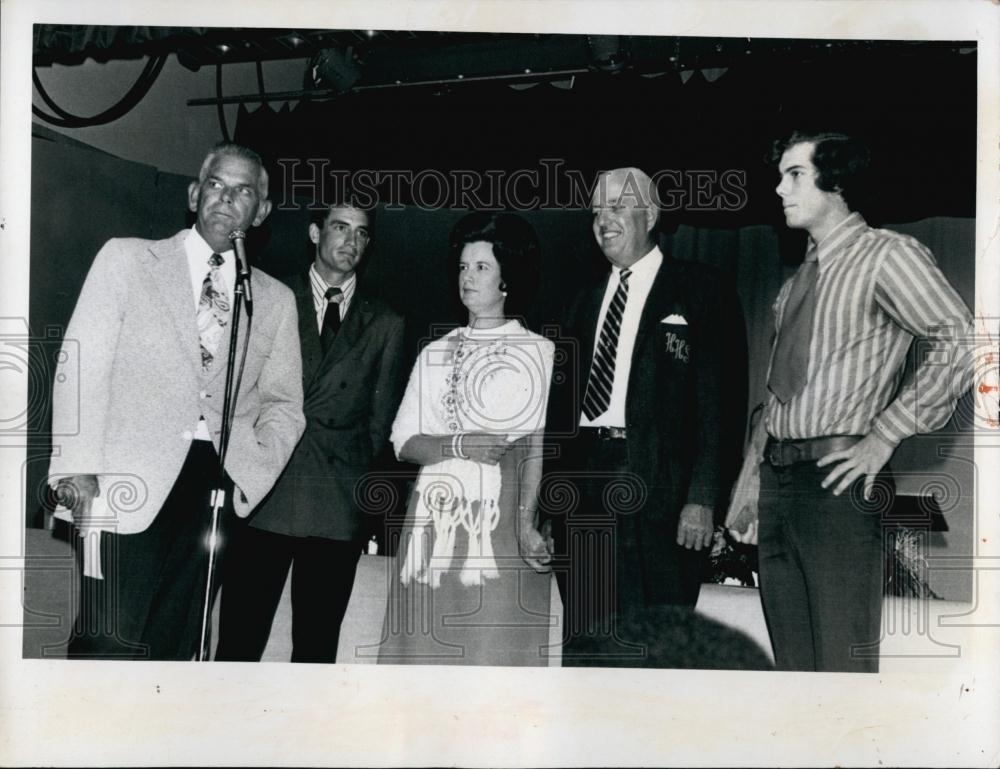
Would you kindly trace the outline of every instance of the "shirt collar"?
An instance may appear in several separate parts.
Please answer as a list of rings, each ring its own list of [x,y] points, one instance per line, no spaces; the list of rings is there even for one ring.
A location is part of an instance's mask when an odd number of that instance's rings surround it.
[[[215,251],[204,239],[198,230],[196,226],[192,226],[187,237],[185,244],[189,255],[194,259],[200,260],[200,262],[207,264],[210,257]],[[224,261],[228,263],[233,257],[233,249],[231,248],[223,252],[217,252],[222,256]]]
[[[310,267],[310,276],[312,281],[323,289],[322,293],[333,285],[325,280],[313,263]],[[345,296],[350,293],[355,285],[357,277],[356,273],[352,273],[348,278],[339,285],[342,291]]]
[[[309,278],[315,309],[319,312],[327,306],[326,291],[332,286],[321,276],[314,263],[310,267]],[[357,282],[357,275],[353,274],[339,286],[342,293],[340,304],[342,308],[342,313],[346,313],[347,309],[351,303]]]
[[[650,251],[626,269],[630,269],[630,282],[637,278],[641,281],[651,281],[656,274],[662,264],[663,256],[658,246],[654,246]],[[620,281],[620,275],[623,269],[613,265],[612,272],[617,280]]]
[[[848,216],[835,226],[819,243],[815,244],[816,256],[820,263],[828,261],[844,251],[852,244],[868,229],[868,225],[859,212],[851,212]]]
[[[330,287],[330,286],[321,275],[314,264],[310,265],[309,273],[310,281],[313,286],[315,291],[324,296],[326,289]]]

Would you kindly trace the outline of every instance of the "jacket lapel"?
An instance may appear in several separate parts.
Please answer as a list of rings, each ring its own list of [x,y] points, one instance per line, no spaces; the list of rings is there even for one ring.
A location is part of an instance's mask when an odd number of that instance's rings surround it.
[[[197,312],[194,306],[190,274],[184,244],[188,231],[184,230],[166,241],[158,241],[150,246],[150,271],[157,295],[164,305],[176,331],[176,337],[184,348],[194,371],[200,375],[201,371],[200,345],[197,323]]]
[[[644,360],[652,360],[652,357],[643,352],[644,346],[659,324],[660,317],[669,313],[669,309],[675,301],[676,287],[668,275],[670,258],[664,254],[662,263],[658,271],[643,308],[633,350],[630,377],[630,393],[637,373],[642,369]]]
[[[322,367],[328,370],[338,363],[341,358],[355,346],[364,330],[369,324],[374,313],[367,298],[360,291],[356,291],[347,313],[332,345],[322,359]]]
[[[295,296],[298,315],[298,329],[302,356],[303,378],[304,390],[313,379],[317,371],[322,355],[319,333],[316,320],[316,311],[308,273],[298,277],[290,284]]]
[[[583,338],[579,340],[581,353],[581,369],[583,374],[578,384],[581,403],[586,390],[594,355],[595,339],[599,333],[598,324],[601,306],[610,276],[610,272],[607,278],[587,294],[580,309],[580,322],[578,327],[583,330]]]

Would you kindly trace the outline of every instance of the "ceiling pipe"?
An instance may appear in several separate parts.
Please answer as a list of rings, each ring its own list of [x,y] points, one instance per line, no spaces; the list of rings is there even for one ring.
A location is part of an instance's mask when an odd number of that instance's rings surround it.
[[[406,82],[387,83],[352,87],[349,92],[355,92],[412,87],[429,87],[445,85],[463,85],[471,83],[494,82],[502,83],[543,82],[566,79],[579,74],[585,74],[591,72],[587,67],[539,72],[477,76],[464,76],[451,78]],[[219,98],[195,98],[187,101],[187,106],[211,106],[219,104],[232,104],[259,103],[272,100],[279,101],[332,98],[343,93],[336,89],[314,89],[238,95]]]

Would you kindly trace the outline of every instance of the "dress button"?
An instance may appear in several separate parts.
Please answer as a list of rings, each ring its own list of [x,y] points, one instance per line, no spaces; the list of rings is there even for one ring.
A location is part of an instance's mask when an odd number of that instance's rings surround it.
[[[182,438],[186,441],[191,441],[193,437],[193,436],[190,430],[185,430],[182,434]]]
[[[200,399],[204,399],[208,396],[207,395],[206,391],[202,390],[199,394]]]

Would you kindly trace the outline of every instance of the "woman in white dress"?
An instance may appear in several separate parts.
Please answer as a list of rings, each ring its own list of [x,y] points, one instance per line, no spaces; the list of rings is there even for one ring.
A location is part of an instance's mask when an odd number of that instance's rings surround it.
[[[397,548],[397,571],[391,581],[379,659],[380,663],[530,665],[547,665],[551,544],[537,529],[537,498],[542,469],[541,447],[554,349],[552,342],[526,329],[518,317],[532,301],[538,283],[539,249],[536,233],[523,218],[509,213],[472,213],[463,218],[450,234],[460,299],[468,311],[468,324],[428,344],[417,358],[390,437],[398,458],[421,466]]]

